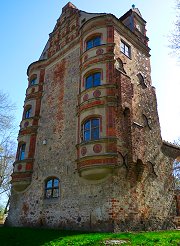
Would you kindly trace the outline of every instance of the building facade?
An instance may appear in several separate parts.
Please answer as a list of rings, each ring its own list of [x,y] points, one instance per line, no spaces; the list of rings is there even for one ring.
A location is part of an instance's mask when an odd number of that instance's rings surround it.
[[[172,217],[174,212],[172,166],[173,159],[180,155],[180,149],[172,145],[162,141],[158,115],[155,89],[152,85],[149,48],[146,33],[146,23],[138,9],[134,6],[118,20],[113,14],[88,13],[78,9],[70,2],[62,8],[62,12],[52,32],[39,60],[30,65],[27,72],[29,84],[26,93],[23,116],[20,126],[17,155],[12,176],[12,193],[7,224],[15,226],[42,226],[72,229],[102,231],[157,229],[173,228]]]

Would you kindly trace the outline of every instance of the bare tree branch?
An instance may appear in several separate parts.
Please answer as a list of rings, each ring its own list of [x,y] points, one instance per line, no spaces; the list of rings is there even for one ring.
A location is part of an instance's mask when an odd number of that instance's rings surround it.
[[[171,48],[172,52],[178,59],[179,61],[180,59],[180,0],[176,0],[176,20],[174,24],[174,29],[171,34],[170,37],[170,43],[169,47]]]
[[[16,146],[13,135],[15,131],[14,124],[14,118],[13,114],[15,109],[15,104],[11,103],[8,97],[9,96],[1,91],[0,92],[0,195],[5,194],[9,197],[11,185],[10,183],[12,170],[13,168],[13,163],[15,159],[15,154]],[[1,197],[0,200],[1,202]]]

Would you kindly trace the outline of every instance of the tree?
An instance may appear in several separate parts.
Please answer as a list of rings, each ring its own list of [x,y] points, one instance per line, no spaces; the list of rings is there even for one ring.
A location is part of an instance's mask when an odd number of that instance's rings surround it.
[[[0,201],[4,200],[8,200],[8,199],[10,195],[10,186],[11,188],[10,182],[13,164],[15,157],[15,145],[13,133],[15,132],[15,129],[13,125],[14,121],[13,112],[15,109],[15,105],[11,103],[8,97],[8,95],[0,91]]]
[[[175,55],[176,55],[179,60],[180,58],[180,0],[176,0],[176,19],[173,32],[172,33],[170,39],[170,47]]]

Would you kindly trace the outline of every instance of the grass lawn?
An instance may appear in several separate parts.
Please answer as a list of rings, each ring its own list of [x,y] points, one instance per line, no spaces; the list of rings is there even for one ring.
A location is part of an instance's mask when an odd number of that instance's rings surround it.
[[[157,245],[166,246],[172,245],[176,245],[180,246],[180,231],[163,231],[157,232],[125,233],[90,233],[71,231],[66,231],[47,229],[20,228],[14,228],[0,227],[0,246],[42,246],[69,245],[77,246],[82,245],[117,245],[119,244],[109,244],[113,239],[115,243],[119,240],[125,241],[125,243],[119,245],[142,245],[146,246],[150,245],[152,246]]]

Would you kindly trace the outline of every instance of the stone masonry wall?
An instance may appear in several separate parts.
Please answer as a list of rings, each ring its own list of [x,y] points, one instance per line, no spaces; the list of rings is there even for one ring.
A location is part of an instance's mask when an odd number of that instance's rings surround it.
[[[112,50],[110,55],[111,59],[108,63],[106,74],[110,82],[114,84],[113,95],[117,93],[117,106],[113,105],[108,124],[113,126],[112,133],[116,132],[117,146],[118,166],[112,171],[112,175],[102,180],[86,180],[80,177],[77,168],[76,157],[76,149],[78,129],[77,114],[78,95],[80,80],[80,44],[73,45],[68,39],[70,49],[60,57],[54,55],[59,51],[58,40],[54,40],[51,44],[49,54],[49,59],[45,68],[45,75],[38,130],[37,134],[32,181],[29,187],[23,192],[12,191],[10,210],[7,223],[14,226],[22,226],[53,227],[67,229],[98,231],[154,230],[172,228],[173,224],[171,224],[173,192],[171,169],[171,160],[161,152],[162,139],[161,139],[155,91],[151,84],[149,56],[130,43],[123,35],[115,31],[114,36],[115,48],[114,61]],[[57,177],[60,181],[60,197],[53,199],[45,199],[45,180],[49,177]],[[132,46],[132,60],[124,56],[119,49],[119,44],[122,37]],[[124,71],[116,71],[113,62],[119,58],[122,62]],[[72,13],[74,20],[72,28],[75,24],[78,28],[78,11],[73,7]],[[140,72],[145,80],[145,86],[141,84],[137,76]],[[58,25],[65,23],[65,17],[61,22],[61,18]],[[64,8],[63,16],[67,13]],[[111,71],[108,75],[108,66]],[[65,40],[62,47],[66,46]],[[78,38],[78,30],[75,37]],[[111,27],[112,33],[115,29]],[[115,18],[111,16],[109,20]],[[57,35],[58,27],[55,31]],[[69,36],[69,27],[67,32]],[[54,41],[56,45],[52,46]]]

